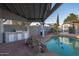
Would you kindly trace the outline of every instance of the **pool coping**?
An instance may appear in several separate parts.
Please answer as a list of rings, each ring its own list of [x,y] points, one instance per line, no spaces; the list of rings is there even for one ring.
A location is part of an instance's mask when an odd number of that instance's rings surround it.
[[[59,34],[56,36],[59,36],[70,37],[79,39],[79,34]]]
[[[79,39],[79,34],[62,34],[58,33],[60,34],[53,34],[46,36],[45,41],[41,41],[44,43],[52,39],[50,38],[56,36],[68,37],[77,38],[78,41]]]

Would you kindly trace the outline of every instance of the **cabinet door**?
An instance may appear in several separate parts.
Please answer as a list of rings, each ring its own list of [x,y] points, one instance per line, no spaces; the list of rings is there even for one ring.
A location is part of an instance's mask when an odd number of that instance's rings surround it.
[[[18,40],[22,40],[22,34],[18,34]]]
[[[11,42],[15,41],[15,38],[13,34],[10,34],[9,37],[9,42]]]

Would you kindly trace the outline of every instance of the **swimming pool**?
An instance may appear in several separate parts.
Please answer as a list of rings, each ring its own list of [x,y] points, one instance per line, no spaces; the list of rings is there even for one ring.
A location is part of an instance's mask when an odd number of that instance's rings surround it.
[[[45,44],[49,52],[56,53],[57,55],[64,56],[79,56],[79,40],[75,38],[69,37],[62,37],[58,36],[60,37],[56,36],[54,37],[53,37],[49,40],[45,42]]]

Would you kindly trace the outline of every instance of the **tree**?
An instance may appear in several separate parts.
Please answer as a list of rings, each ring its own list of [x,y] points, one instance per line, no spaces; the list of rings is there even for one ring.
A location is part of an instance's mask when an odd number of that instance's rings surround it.
[[[59,27],[59,15],[57,15],[57,24]]]
[[[59,31],[59,24],[60,26],[59,21],[59,15],[57,15],[57,19],[55,24],[54,22],[53,28],[52,28],[54,32],[58,33]]]
[[[74,23],[79,21],[77,15],[76,15],[72,13],[64,20],[64,24],[67,23],[71,24],[72,26],[73,27],[69,27],[69,33],[75,33],[75,30]]]
[[[56,22],[53,26],[53,30],[58,33],[59,32],[59,28],[57,23]]]
[[[72,13],[64,20],[64,23],[72,23],[76,21],[78,21],[78,19],[77,15],[76,15]]]

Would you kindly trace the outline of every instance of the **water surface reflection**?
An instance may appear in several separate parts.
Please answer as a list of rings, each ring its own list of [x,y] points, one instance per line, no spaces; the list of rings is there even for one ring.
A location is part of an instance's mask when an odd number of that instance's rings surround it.
[[[79,40],[75,38],[69,37],[52,37],[51,40],[47,41],[45,44],[47,47],[49,51],[50,52],[54,52],[60,55],[64,55],[67,56],[72,55],[70,56],[74,55],[72,56],[79,55]]]

